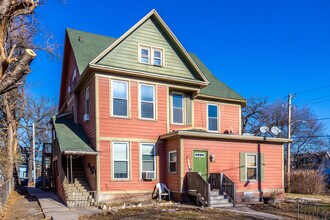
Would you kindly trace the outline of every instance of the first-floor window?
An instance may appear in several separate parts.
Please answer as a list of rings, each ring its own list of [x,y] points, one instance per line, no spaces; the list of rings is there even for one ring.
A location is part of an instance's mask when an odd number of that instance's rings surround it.
[[[173,151],[169,152],[169,172],[177,172],[177,153],[176,151]]]
[[[257,154],[246,154],[246,174],[247,180],[257,180],[257,171],[258,173],[257,166]]]
[[[129,146],[128,142],[113,142],[113,165],[114,179],[128,179],[129,177]]]
[[[150,179],[155,179],[156,177],[156,169],[155,150],[155,145],[153,144],[148,144],[145,143],[141,144],[141,154],[142,170],[142,174],[144,173],[148,174],[146,176]]]

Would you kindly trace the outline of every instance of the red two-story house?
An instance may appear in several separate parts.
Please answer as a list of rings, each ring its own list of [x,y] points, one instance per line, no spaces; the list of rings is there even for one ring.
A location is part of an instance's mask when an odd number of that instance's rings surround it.
[[[283,153],[283,145],[287,139],[246,136],[241,134],[241,110],[246,104],[245,99],[215,77],[199,59],[195,54],[188,53],[156,11],[153,10],[118,39],[70,29],[66,29],[64,56],[58,115],[53,118],[54,131],[53,136],[53,181],[58,195],[69,205],[81,205],[92,200],[98,202],[151,194],[158,182],[165,183],[170,190],[172,199],[198,198],[204,204],[210,206],[217,203],[212,201],[211,195],[222,194],[233,202],[248,194],[257,198],[273,190],[283,191],[284,186]]]

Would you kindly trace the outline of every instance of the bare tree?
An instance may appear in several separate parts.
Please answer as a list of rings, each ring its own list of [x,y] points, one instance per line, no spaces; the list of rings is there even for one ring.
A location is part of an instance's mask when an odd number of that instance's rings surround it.
[[[30,72],[30,64],[36,55],[32,49],[33,44],[32,41],[35,32],[32,15],[37,6],[38,0],[1,0],[0,3],[0,76],[0,95],[13,89],[17,88],[21,79]]]
[[[322,151],[328,146],[320,136],[324,135],[324,125],[321,121],[317,120],[317,116],[310,108],[305,106],[306,107],[294,107],[292,111],[291,136],[293,142],[291,145],[291,153],[293,161],[294,162],[300,154],[308,152]],[[256,135],[260,132],[259,129],[262,126],[266,126],[270,128],[276,126],[280,128],[281,132],[280,137],[287,137],[288,116],[287,103],[282,100],[277,100],[273,102],[267,101],[267,98],[254,97],[248,100],[248,107],[242,111],[242,122],[243,132],[251,133]]]
[[[51,116],[56,115],[56,106],[48,100],[44,98],[36,99],[30,96],[26,96],[26,106],[21,121],[19,131],[20,136],[19,137],[19,141],[22,146],[29,149],[28,152],[28,172],[29,182],[32,182],[33,152],[32,154],[33,139],[31,126],[33,122],[35,125],[35,141],[36,141],[35,145],[38,151],[40,150],[42,143],[47,143],[51,141],[51,130],[50,123]]]

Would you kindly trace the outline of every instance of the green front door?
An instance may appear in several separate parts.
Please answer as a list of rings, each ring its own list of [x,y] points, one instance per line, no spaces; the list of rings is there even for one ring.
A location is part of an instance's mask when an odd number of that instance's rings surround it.
[[[207,151],[193,151],[193,171],[196,172],[200,173],[201,177],[202,176],[206,181],[208,177],[207,163],[208,159],[207,161],[208,156]]]

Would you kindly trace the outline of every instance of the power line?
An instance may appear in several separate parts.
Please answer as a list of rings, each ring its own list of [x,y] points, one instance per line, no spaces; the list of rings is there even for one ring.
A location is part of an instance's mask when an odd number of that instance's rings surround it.
[[[300,94],[302,94],[315,91],[330,87],[330,85],[325,85],[327,86],[324,86],[312,89],[308,90],[306,90],[295,93],[295,95]]]
[[[318,100],[325,98],[330,97],[330,95],[325,95],[327,96],[324,96],[316,98],[310,99],[296,103],[297,104],[305,103],[308,102]]]
[[[296,105],[296,106],[309,105],[320,103],[326,102],[330,101],[330,99],[327,99],[325,100],[314,102],[309,103],[305,104]]]

